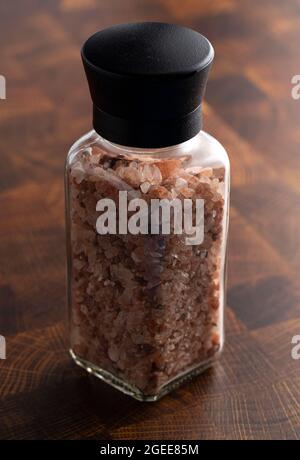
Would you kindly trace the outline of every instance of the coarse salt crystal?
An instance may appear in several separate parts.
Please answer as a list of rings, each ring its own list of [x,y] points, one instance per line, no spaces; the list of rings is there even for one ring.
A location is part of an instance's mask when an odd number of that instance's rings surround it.
[[[148,182],[143,182],[140,186],[141,191],[145,194],[146,193],[147,193],[149,189],[151,186],[152,185]]]
[[[186,187],[188,183],[187,182],[185,179],[181,178],[177,178],[175,183],[175,187],[178,188],[176,189]]]

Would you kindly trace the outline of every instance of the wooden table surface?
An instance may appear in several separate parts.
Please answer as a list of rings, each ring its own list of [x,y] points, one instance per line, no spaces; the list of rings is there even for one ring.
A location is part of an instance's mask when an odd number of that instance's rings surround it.
[[[0,291],[0,332],[7,340],[7,359],[0,361],[0,439],[278,439],[300,439],[300,361],[291,358],[292,337],[300,333],[300,295],[299,282],[300,260],[300,102],[291,98],[291,77],[300,73],[299,45],[300,31],[300,0],[116,0],[15,0],[0,3],[0,72],[7,80],[7,100],[0,100],[0,147],[1,157],[0,180],[0,254],[1,260]],[[121,394],[88,375],[72,363],[67,352],[65,276],[63,172],[65,156],[71,143],[91,127],[91,104],[79,54],[81,43],[95,31],[112,23],[152,20],[180,23],[195,28],[207,36],[215,46],[216,58],[208,87],[205,108],[205,129],[219,139],[228,150],[232,165],[232,194],[226,322],[227,341],[223,358],[214,368],[157,403],[140,403]]]

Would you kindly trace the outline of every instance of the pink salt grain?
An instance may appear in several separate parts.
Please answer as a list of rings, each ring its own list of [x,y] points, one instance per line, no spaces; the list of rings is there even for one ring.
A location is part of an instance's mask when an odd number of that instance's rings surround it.
[[[166,179],[176,174],[177,170],[180,168],[182,161],[178,159],[168,159],[170,160],[161,161],[156,163],[156,165],[160,170],[163,179]]]
[[[160,184],[162,180],[162,176],[159,168],[153,164],[144,163],[146,164],[140,164],[139,168],[140,174],[141,172],[141,177],[143,182],[148,182],[152,185],[158,185]]]
[[[145,194],[146,194],[151,186],[152,185],[148,182],[143,182],[140,186],[141,191]]]
[[[192,198],[194,194],[194,190],[190,188],[186,187],[180,189],[180,194],[184,196],[186,198]]]
[[[138,187],[140,185],[141,181],[141,175],[139,171],[136,168],[132,167],[120,167],[117,172],[120,177],[130,185],[134,187]]]

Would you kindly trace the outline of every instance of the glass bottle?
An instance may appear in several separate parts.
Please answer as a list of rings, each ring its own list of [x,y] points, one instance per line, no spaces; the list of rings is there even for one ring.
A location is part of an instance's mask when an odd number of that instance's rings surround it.
[[[211,45],[203,36],[189,29],[158,23],[142,23],[114,27],[98,33],[86,42],[82,53],[94,106],[94,129],[75,142],[68,155],[66,165],[66,210],[68,277],[68,295],[70,314],[70,351],[75,362],[111,385],[139,400],[155,401],[185,380],[203,371],[218,358],[223,348],[224,336],[225,269],[229,200],[229,162],[227,154],[219,142],[201,129],[201,100],[213,54]],[[168,74],[161,58],[160,40],[164,38],[164,54],[168,49],[171,56],[176,40],[185,59],[182,65],[186,73],[168,63]],[[128,93],[134,104],[118,113],[120,101],[112,95],[116,76],[126,81],[117,86],[127,90],[126,96],[118,93],[123,105]],[[178,98],[174,111],[177,115],[170,120],[170,109],[158,113],[159,123],[148,114],[165,105],[172,91]],[[130,48],[130,59],[136,63],[134,74],[129,76],[126,70],[127,60],[123,58],[126,46]],[[196,56],[187,54],[192,41],[203,46]],[[112,45],[119,60],[118,69],[109,59],[108,54]],[[138,51],[146,48],[150,39],[151,66],[143,54]],[[148,88],[151,95],[141,102],[140,97]],[[141,118],[128,116],[128,110],[135,114],[140,112]],[[185,103],[176,105],[190,95],[188,108]],[[97,94],[105,89],[112,98]],[[196,61],[199,65],[198,71],[190,72]],[[160,73],[153,77],[158,65]],[[169,93],[164,100],[164,90]]]

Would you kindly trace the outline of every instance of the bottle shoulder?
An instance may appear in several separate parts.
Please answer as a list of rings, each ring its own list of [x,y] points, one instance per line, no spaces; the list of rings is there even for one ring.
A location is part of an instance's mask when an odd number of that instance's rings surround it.
[[[77,140],[70,149],[66,165],[66,179],[68,184],[79,184],[83,181],[98,189],[102,187],[108,195],[112,193],[114,195],[119,191],[129,191],[133,197],[139,197],[148,193],[148,197],[173,199],[178,196],[188,198],[195,196],[204,196],[218,193],[227,204],[230,180],[228,155],[222,145],[210,135],[202,131],[197,136],[182,144],[161,149],[146,149],[126,147],[110,143],[92,131]]]
[[[205,167],[209,167],[216,168],[221,166],[225,168],[225,169],[229,169],[229,158],[227,153],[225,149],[221,143],[214,137],[210,134],[202,130],[197,136],[197,143],[195,146],[193,158],[190,160],[196,163],[198,162],[201,166]]]
[[[67,165],[74,161],[86,151],[91,153],[93,149],[100,149],[106,156],[110,157],[126,159],[134,161],[154,161],[181,158],[188,167],[198,166],[215,168],[222,167],[229,170],[229,159],[226,151],[220,142],[211,135],[204,131],[200,131],[195,137],[181,144],[173,146],[157,149],[153,149],[133,148],[112,143],[103,138],[93,130],[91,130],[80,137],[71,147],[68,153]]]
[[[67,159],[67,163],[71,163],[77,155],[81,153],[82,151],[92,147],[98,143],[100,136],[93,130],[91,130],[80,137],[72,144],[68,152]]]

